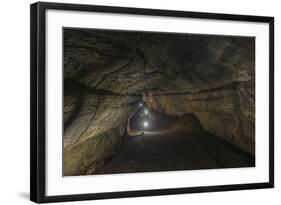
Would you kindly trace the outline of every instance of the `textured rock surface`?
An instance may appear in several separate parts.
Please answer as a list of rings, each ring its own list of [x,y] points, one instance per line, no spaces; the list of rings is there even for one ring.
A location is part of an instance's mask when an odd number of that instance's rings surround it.
[[[161,34],[149,33],[64,29],[64,78],[65,82],[64,97],[64,175],[71,175],[85,174],[101,165],[105,158],[113,153],[120,145],[128,117],[136,110],[135,103],[143,98],[154,109],[168,114],[179,115],[191,113],[197,117],[205,130],[228,141],[253,154],[255,150],[254,128],[255,122],[255,96],[254,92],[255,80],[254,76],[255,48],[254,38],[195,35]]]
[[[150,92],[146,93],[145,98],[148,104],[152,107],[168,114],[177,115],[181,115],[185,113],[192,113],[198,117],[205,130],[217,136],[221,137],[247,151],[254,155],[255,151],[255,95],[254,91],[255,85],[254,61],[255,63],[254,52],[254,39],[239,39],[223,38],[221,39],[214,37],[205,42],[203,36],[203,43],[198,43],[199,50],[202,49],[200,54],[194,54],[187,65],[183,70],[189,72],[184,79],[180,79],[182,86],[191,88],[187,92],[169,93],[162,93]]]
[[[64,133],[64,174],[69,175],[86,174],[91,167],[96,168],[102,165],[104,159],[116,151],[121,144],[123,139],[122,138],[126,125],[126,121],[133,108],[127,104],[128,99],[124,97],[119,97],[105,96],[101,97],[96,95],[84,95],[83,98],[81,107],[72,123],[72,126],[66,126]],[[72,109],[71,102],[64,107]],[[108,123],[111,126],[103,126]],[[106,108],[107,112],[102,111]],[[67,99],[65,99],[65,103],[67,103]]]
[[[172,115],[182,115],[186,113],[192,113],[199,118],[200,121],[205,130],[234,144],[246,151],[254,155],[255,151],[255,135],[254,131],[255,129],[254,110],[250,111],[243,106],[250,106],[250,104],[242,104],[244,103],[240,93],[243,92],[244,87],[235,86],[235,88],[224,88],[220,90],[212,91],[205,91],[201,93],[174,95],[156,95],[158,96],[148,95],[146,100],[150,106],[163,112]]]

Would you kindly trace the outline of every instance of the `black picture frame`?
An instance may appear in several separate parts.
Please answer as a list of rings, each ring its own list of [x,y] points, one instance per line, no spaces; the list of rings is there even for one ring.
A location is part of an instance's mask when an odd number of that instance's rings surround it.
[[[31,110],[30,119],[30,199],[35,202],[39,203],[68,201],[106,199],[113,198],[134,197],[160,195],[179,194],[205,192],[240,190],[266,188],[274,188],[274,17],[223,14],[179,11],[137,8],[115,7],[90,5],[55,3],[39,2],[31,5],[30,22],[30,63],[31,67],[30,90],[30,106]],[[46,71],[45,65],[46,61],[45,57],[46,13],[47,9],[74,11],[98,12],[105,13],[115,13],[145,15],[203,19],[229,20],[236,21],[261,22],[269,24],[269,88],[269,178],[269,182],[242,184],[235,184],[215,186],[164,189],[152,190],[130,191],[119,192],[97,193],[51,196],[46,196],[45,187],[46,183],[45,179],[46,173],[45,157],[46,135],[45,119],[46,109],[46,95],[45,91],[46,87],[45,75]]]

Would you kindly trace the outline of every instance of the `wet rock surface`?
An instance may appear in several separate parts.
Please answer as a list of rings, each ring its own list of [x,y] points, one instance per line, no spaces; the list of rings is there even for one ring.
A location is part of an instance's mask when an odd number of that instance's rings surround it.
[[[102,167],[108,158],[119,152],[124,142],[127,122],[131,115],[138,110],[138,102],[145,101],[148,107],[152,108],[160,113],[178,117],[191,114],[197,118],[205,132],[221,138],[254,156],[255,150],[255,90],[255,39],[247,37],[236,37],[201,35],[162,34],[157,33],[108,31],[104,30],[72,29],[64,29],[64,175],[80,175],[92,173]]]

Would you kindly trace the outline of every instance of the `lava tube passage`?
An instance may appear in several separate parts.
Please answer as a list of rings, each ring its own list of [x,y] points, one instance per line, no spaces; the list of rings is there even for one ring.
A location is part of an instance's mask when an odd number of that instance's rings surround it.
[[[63,32],[64,48],[64,94],[63,99],[64,125],[63,144],[64,142],[63,170],[64,176],[129,173],[142,172],[188,170],[250,167],[255,166],[255,39],[251,37],[224,36],[189,34],[91,29],[65,28]]]

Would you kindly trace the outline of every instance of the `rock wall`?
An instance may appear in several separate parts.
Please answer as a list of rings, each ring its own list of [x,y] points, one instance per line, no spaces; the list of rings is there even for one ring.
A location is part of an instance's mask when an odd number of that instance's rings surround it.
[[[103,35],[91,35],[87,32],[77,32],[70,30],[64,33],[64,134],[64,166],[63,171],[65,176],[81,175],[90,174],[103,165],[105,160],[119,150],[123,143],[126,127],[127,120],[131,113],[136,110],[136,103],[140,100],[141,96],[136,93],[128,93],[128,89],[121,87],[120,80],[117,76],[124,77],[121,73],[126,69],[133,64],[129,53],[130,49],[117,44],[112,44],[112,40],[104,38]],[[124,86],[129,86],[125,83]]]
[[[180,116],[186,113],[192,113],[199,119],[204,129],[208,132],[214,135],[219,136],[253,155],[255,154],[255,121],[253,115],[254,111],[251,112],[243,107],[250,105],[243,101],[243,92],[245,92],[245,85],[237,85],[230,88],[221,88],[219,89],[190,94],[170,95],[148,95],[144,98],[149,106],[162,112],[167,114]]]
[[[74,99],[73,101],[74,96],[67,96],[65,99],[65,114],[66,118],[65,123],[69,120],[69,115],[74,112],[77,112],[75,118],[71,123],[72,126],[66,126],[64,133],[64,176],[73,175],[78,175],[90,173],[99,167],[104,163],[104,160],[118,150],[122,144],[122,141],[124,137],[126,125],[126,121],[129,115],[134,109],[134,105],[128,105],[128,99],[124,97],[103,96],[93,95],[88,94],[83,96],[83,100],[77,98],[82,104],[79,112],[75,111]],[[105,125],[111,125],[109,126],[103,126]]]
[[[189,60],[184,71],[190,72],[182,75],[175,80],[175,84],[186,89],[180,89],[176,92],[170,92],[162,93],[153,91],[144,93],[143,97],[149,106],[164,113],[174,115],[182,115],[186,113],[191,113],[198,117],[205,130],[234,144],[253,155],[255,154],[255,74],[254,39],[230,39],[232,38],[221,39],[214,37],[210,39],[206,42],[203,36],[201,43],[195,40],[194,44],[198,43],[197,50],[193,51],[197,54],[191,54],[188,56]]]

